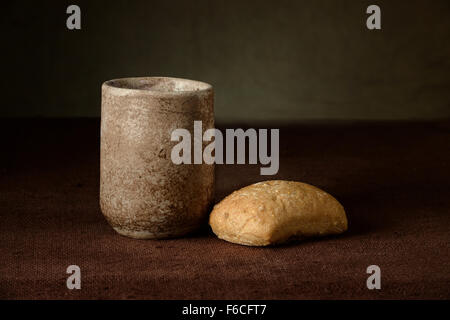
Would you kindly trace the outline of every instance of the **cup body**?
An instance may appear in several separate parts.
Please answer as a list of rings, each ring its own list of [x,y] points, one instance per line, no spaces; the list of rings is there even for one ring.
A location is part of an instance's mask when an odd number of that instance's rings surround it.
[[[196,229],[206,222],[214,194],[214,164],[174,164],[171,159],[172,148],[179,142],[171,140],[172,131],[180,128],[187,129],[191,135],[191,145],[194,145],[194,121],[202,121],[203,131],[214,127],[213,102],[213,88],[206,83],[183,79],[159,77],[148,77],[144,78],[127,78],[108,81],[102,85],[101,135],[100,162],[100,205],[102,212],[109,223],[119,234],[140,239],[165,238],[181,236]],[[202,142],[203,148],[207,142]]]

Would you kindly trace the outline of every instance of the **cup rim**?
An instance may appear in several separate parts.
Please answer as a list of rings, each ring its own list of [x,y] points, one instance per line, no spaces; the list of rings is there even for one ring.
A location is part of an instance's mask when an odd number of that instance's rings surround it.
[[[137,93],[155,96],[171,96],[195,94],[212,91],[212,85],[205,82],[183,78],[159,76],[148,76],[144,77],[128,77],[112,79],[104,82],[102,85],[103,88],[107,88],[121,94],[133,93]],[[170,82],[176,85],[177,84],[183,84],[189,89],[177,90],[165,89],[153,90],[144,86],[156,83],[159,80]],[[142,88],[138,86],[142,84]]]

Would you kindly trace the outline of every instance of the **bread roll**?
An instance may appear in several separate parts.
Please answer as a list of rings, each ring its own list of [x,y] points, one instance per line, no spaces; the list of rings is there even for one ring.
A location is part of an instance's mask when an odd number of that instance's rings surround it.
[[[210,216],[209,223],[214,233],[220,238],[227,241],[248,246],[263,246],[282,243],[292,239],[341,233],[347,230],[347,218],[343,207],[337,200],[327,193],[313,186],[303,183],[291,181],[275,180],[256,183],[236,191],[228,196],[215,206]]]

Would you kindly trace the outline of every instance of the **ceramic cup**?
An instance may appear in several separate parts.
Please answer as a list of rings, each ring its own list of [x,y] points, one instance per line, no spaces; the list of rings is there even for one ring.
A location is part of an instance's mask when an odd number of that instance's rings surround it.
[[[142,239],[178,237],[189,233],[205,223],[213,200],[214,176],[214,165],[207,164],[174,164],[171,159],[172,148],[179,142],[170,140],[173,130],[180,128],[189,130],[193,141],[194,121],[202,121],[203,132],[214,127],[213,100],[213,90],[211,85],[202,82],[184,79],[161,77],[146,77],[144,78],[126,78],[107,81],[102,86],[100,167],[100,207],[109,224],[121,235]],[[210,142],[203,142],[203,148]]]

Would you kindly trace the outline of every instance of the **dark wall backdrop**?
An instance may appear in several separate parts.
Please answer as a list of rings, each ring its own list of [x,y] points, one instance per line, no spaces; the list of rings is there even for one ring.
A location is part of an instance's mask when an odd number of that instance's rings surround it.
[[[450,0],[420,1],[337,1],[333,0],[277,1],[216,0],[186,1],[9,1],[2,4],[3,18],[1,22],[3,81],[1,116],[40,116],[59,117],[100,116],[100,87],[102,82],[111,78],[152,75],[185,77],[210,82],[216,89],[216,119],[221,122],[242,121],[292,121],[308,119],[428,119],[450,117]],[[365,25],[368,4],[378,4],[382,10],[382,31],[368,31]],[[82,31],[71,31],[66,28],[66,7],[77,3],[82,9]]]

